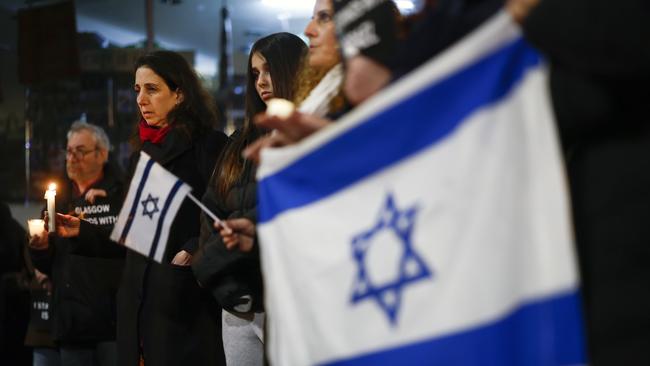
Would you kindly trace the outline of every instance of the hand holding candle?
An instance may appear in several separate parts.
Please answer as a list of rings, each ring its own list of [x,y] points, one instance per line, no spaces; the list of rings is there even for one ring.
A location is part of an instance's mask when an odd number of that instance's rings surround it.
[[[47,212],[49,220],[48,225],[50,233],[55,232],[55,220],[56,214],[55,207],[56,185],[55,183],[50,183],[44,197],[47,201]]]
[[[81,219],[72,215],[56,214],[56,230],[57,236],[67,238],[76,237],[79,235],[81,223]]]

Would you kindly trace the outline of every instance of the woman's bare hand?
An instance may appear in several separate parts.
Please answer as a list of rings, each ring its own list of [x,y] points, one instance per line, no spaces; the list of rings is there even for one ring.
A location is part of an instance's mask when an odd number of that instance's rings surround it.
[[[517,23],[522,23],[530,13],[534,7],[538,5],[539,0],[508,0],[506,4],[506,9]]]
[[[298,142],[331,123],[331,121],[326,119],[298,112],[293,112],[289,117],[283,118],[268,115],[263,113],[256,116],[254,120],[257,125],[264,128],[274,130],[271,134],[262,137],[254,142],[245,149],[243,153],[244,157],[259,163],[260,153],[263,148],[272,147],[280,147],[290,145]]]
[[[92,204],[94,204],[95,201],[97,197],[107,197],[107,193],[105,190],[101,189],[94,189],[94,188],[88,190],[85,196],[86,201]]]
[[[58,236],[66,238],[77,237],[79,234],[81,220],[79,218],[74,216],[56,213],[56,225],[55,229]],[[46,228],[48,225],[48,220],[46,217]]]
[[[237,248],[241,251],[248,252],[253,249],[256,230],[255,229],[255,225],[250,219],[243,218],[226,220],[224,225],[220,222],[215,222],[214,226],[219,232],[227,249],[231,250],[232,249]]]
[[[184,250],[181,250],[176,254],[171,263],[175,265],[182,266],[188,266],[191,264],[192,256],[190,253]]]
[[[42,233],[32,236],[29,239],[28,246],[32,249],[40,250],[44,250],[49,248],[49,240],[47,231],[43,231]]]

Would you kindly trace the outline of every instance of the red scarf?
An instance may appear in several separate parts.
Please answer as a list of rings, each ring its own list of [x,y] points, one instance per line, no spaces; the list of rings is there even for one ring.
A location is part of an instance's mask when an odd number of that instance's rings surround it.
[[[142,143],[148,141],[154,144],[158,144],[163,141],[170,130],[170,126],[168,125],[162,128],[153,126],[149,126],[143,118],[139,124],[139,136]]]

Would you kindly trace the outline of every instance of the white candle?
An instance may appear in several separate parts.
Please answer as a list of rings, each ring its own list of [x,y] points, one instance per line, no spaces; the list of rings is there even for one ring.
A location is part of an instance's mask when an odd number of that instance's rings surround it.
[[[295,108],[292,102],[284,99],[278,98],[274,98],[269,101],[267,105],[266,114],[270,116],[275,116],[282,119],[286,119],[294,112]]]
[[[29,219],[28,222],[29,233],[30,237],[38,236],[42,236],[44,231],[45,231],[44,226],[44,220],[40,219]]]
[[[47,212],[49,220],[48,222],[49,232],[55,232],[55,218],[56,214],[55,209],[56,183],[50,183],[44,197],[47,201]]]

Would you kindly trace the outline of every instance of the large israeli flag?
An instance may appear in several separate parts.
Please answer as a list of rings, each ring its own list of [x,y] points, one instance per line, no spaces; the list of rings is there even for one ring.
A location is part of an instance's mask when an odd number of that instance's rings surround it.
[[[547,71],[538,53],[523,40],[519,30],[506,13],[500,13],[452,48],[364,104],[327,129],[292,147],[264,150],[259,171],[259,232],[268,317],[268,355],[273,365],[573,365],[585,363],[576,268],[566,186],[547,87]]]
[[[184,199],[191,192],[191,187],[166,170],[146,153],[140,151],[140,157],[125,200],[111,235],[111,239],[159,262],[162,261],[165,251],[170,227]]]

